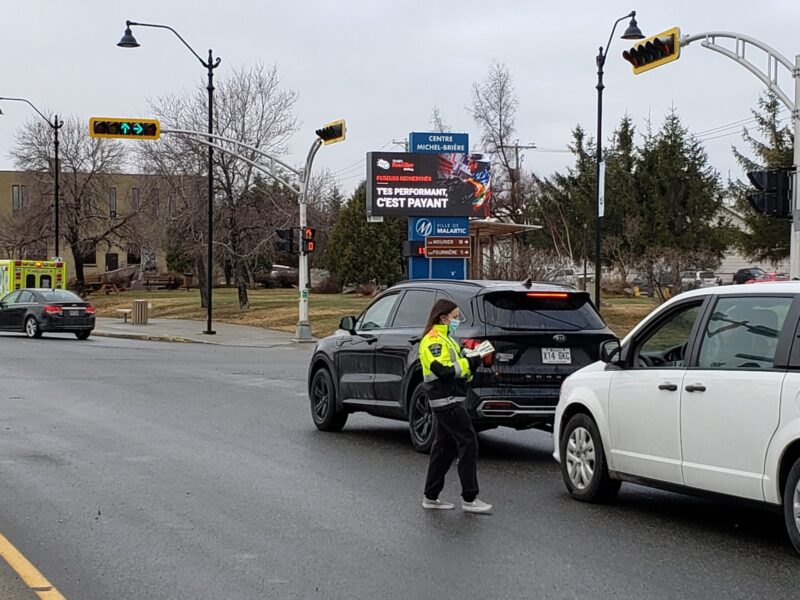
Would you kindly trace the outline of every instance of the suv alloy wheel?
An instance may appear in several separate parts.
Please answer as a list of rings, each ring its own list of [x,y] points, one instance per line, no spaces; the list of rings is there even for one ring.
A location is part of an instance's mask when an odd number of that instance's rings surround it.
[[[336,394],[332,378],[329,371],[323,367],[316,372],[312,380],[309,392],[312,417],[314,423],[318,430],[336,432],[341,431],[347,421],[348,413],[337,411],[336,402]]]
[[[425,453],[429,453],[431,449],[435,435],[435,431],[436,423],[435,418],[428,404],[428,399],[424,383],[420,383],[416,388],[410,401],[408,413],[410,435],[413,446],[418,452]]]

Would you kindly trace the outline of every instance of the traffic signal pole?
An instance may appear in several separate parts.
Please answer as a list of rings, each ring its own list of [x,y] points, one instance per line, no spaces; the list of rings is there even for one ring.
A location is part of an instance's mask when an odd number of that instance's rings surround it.
[[[794,122],[792,204],[792,221],[790,239],[790,275],[791,279],[800,278],[800,181],[797,170],[800,163],[800,55],[796,55],[793,62],[766,44],[749,36],[732,32],[713,31],[681,37],[680,41],[681,47],[700,40],[703,47],[717,52],[735,61],[756,76],[789,110]],[[782,90],[778,82],[779,67],[785,68],[794,80],[794,101],[790,100],[789,94]],[[748,46],[761,50],[767,55],[766,68],[753,63],[747,57],[753,54],[746,52]],[[734,40],[735,46],[733,50],[717,43],[717,38]]]
[[[294,341],[299,342],[313,342],[308,310],[308,296],[310,287],[308,265],[308,254],[305,250],[305,246],[302,240],[304,231],[307,226],[307,200],[311,169],[314,157],[324,141],[317,137],[312,144],[308,154],[302,176],[299,201],[300,207],[300,228],[301,234],[298,273],[298,280],[300,292],[299,307],[299,314]]]

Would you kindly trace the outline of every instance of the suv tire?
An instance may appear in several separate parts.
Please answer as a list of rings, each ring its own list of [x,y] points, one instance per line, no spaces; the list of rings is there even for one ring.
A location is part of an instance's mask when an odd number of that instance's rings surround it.
[[[327,368],[322,367],[314,374],[309,391],[312,419],[316,427],[321,431],[336,432],[341,431],[347,420],[348,414],[337,410],[335,389],[331,375]]]
[[[795,462],[789,473],[783,495],[783,503],[785,522],[790,539],[795,549],[800,553],[800,457]]]
[[[560,444],[561,471],[564,482],[570,495],[577,500],[585,502],[603,502],[612,499],[620,489],[621,481],[610,479],[601,438],[595,422],[590,416],[584,413],[578,413],[569,420],[561,435]]]
[[[419,383],[415,389],[409,403],[408,414],[409,430],[412,444],[417,451],[425,454],[430,453],[435,436],[436,422],[435,418],[428,404],[427,394],[424,383]]]

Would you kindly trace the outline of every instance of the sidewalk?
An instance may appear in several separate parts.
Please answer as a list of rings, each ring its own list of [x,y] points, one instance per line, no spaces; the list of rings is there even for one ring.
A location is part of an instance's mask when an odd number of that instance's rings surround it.
[[[213,322],[214,336],[202,333],[206,328],[206,321],[200,321],[173,319],[150,319],[148,325],[133,325],[130,321],[124,324],[121,319],[97,317],[93,335],[97,336],[172,342],[201,343],[228,346],[267,348],[292,344],[293,333],[248,326]]]

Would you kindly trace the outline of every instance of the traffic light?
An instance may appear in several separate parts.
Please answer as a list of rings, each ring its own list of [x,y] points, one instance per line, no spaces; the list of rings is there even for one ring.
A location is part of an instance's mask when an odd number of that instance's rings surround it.
[[[788,219],[792,218],[792,197],[790,169],[776,169],[772,170],[747,172],[748,178],[758,192],[747,195],[748,202],[757,212],[777,218]]]
[[[425,250],[425,241],[404,241],[402,248],[402,256],[405,258],[419,257],[424,258],[426,257]]]
[[[315,236],[316,230],[312,228],[305,227],[302,232],[302,249],[303,253],[310,253],[315,251]]]
[[[680,55],[680,30],[677,26],[656,35],[645,39],[623,52],[623,58],[632,64],[634,74],[638,74],[678,59]]]
[[[276,230],[279,240],[276,241],[274,245],[276,251],[294,254],[296,246],[294,242],[294,228],[288,228],[286,229],[280,229]]]
[[[345,119],[341,119],[330,123],[315,131],[316,135],[322,140],[325,145],[331,144],[345,140],[346,128]]]
[[[130,119],[95,117],[91,117],[89,125],[89,135],[94,138],[109,138],[155,140],[160,138],[160,124],[158,120],[146,119]]]

